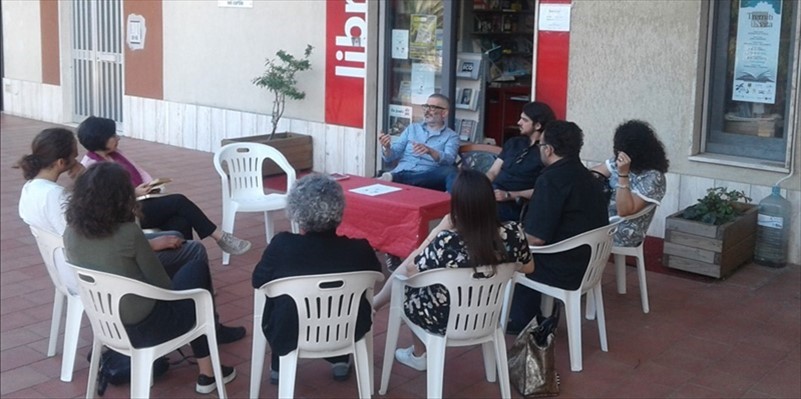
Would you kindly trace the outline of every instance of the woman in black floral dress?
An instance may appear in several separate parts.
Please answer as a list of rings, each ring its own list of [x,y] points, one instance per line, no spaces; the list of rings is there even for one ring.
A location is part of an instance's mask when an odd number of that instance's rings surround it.
[[[464,170],[459,173],[452,188],[451,211],[429,235],[426,239],[398,268],[394,273],[409,277],[419,272],[440,268],[474,267],[484,265],[496,265],[504,263],[516,263],[523,273],[533,273],[534,267],[525,234],[520,225],[514,222],[498,223],[495,199],[490,180],[482,173],[470,170]],[[433,334],[444,335],[449,312],[449,294],[443,285],[433,285],[421,288],[406,288],[404,310],[408,319]],[[426,359],[422,343],[415,338],[416,346],[396,350],[396,360],[420,371],[425,370]],[[389,301],[392,283],[390,278],[374,300],[374,308],[379,309]],[[416,348],[423,354],[415,355]]]

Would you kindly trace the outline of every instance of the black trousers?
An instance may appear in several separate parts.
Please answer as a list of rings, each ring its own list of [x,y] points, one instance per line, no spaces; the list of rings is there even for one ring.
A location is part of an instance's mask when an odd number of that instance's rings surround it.
[[[147,347],[162,343],[181,335],[194,327],[196,318],[194,302],[190,300],[183,300],[179,301],[157,301],[155,306],[151,312],[145,319],[134,325],[125,326],[134,347]],[[207,263],[199,261],[190,261],[179,270],[172,279],[172,290],[183,290],[197,288],[202,288],[213,292],[211,277]],[[208,338],[204,335],[194,340],[190,344],[194,354],[198,359],[209,356]]]
[[[217,227],[203,212],[198,206],[182,194],[171,194],[165,196],[152,198],[140,201],[143,217],[140,222],[142,229],[155,228],[163,230],[174,230],[179,232],[187,239],[192,239],[194,230],[198,235],[200,239],[207,237],[213,233]]]

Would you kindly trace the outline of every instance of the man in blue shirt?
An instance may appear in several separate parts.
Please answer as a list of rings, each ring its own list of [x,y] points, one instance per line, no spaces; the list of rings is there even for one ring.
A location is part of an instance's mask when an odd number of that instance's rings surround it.
[[[390,136],[382,132],[379,136],[379,142],[382,147],[382,159],[386,162],[393,162],[399,160],[397,165],[391,172],[383,174],[382,179],[436,190],[445,191],[445,183],[447,176],[456,170],[454,164],[460,144],[458,134],[445,125],[447,118],[450,101],[446,96],[439,94],[432,94],[423,106],[425,122],[410,124],[393,144]]]

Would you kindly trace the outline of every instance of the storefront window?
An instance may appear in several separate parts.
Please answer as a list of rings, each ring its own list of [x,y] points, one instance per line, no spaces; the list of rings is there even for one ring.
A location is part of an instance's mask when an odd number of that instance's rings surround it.
[[[713,11],[712,44],[708,82],[707,130],[704,152],[738,157],[786,165],[788,144],[792,126],[791,110],[798,107],[798,94],[792,89],[798,48],[797,26],[798,22],[798,2],[794,0],[722,0],[712,2]]]
[[[387,102],[388,122],[387,133],[398,136],[410,123],[421,121],[423,117],[422,105],[432,93],[443,91],[442,82],[445,5],[443,0],[396,0],[391,2],[389,40],[391,41],[386,73],[388,94]]]

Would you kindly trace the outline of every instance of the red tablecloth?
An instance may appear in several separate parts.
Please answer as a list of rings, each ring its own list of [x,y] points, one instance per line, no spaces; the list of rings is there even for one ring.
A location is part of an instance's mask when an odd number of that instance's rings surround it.
[[[429,222],[443,217],[450,211],[450,197],[447,193],[370,178],[352,176],[339,182],[345,191],[346,205],[342,222],[338,229],[339,234],[355,238],[365,238],[377,250],[405,258],[425,239],[429,230]],[[378,183],[400,188],[402,190],[376,196],[371,196],[350,192],[349,190]]]

